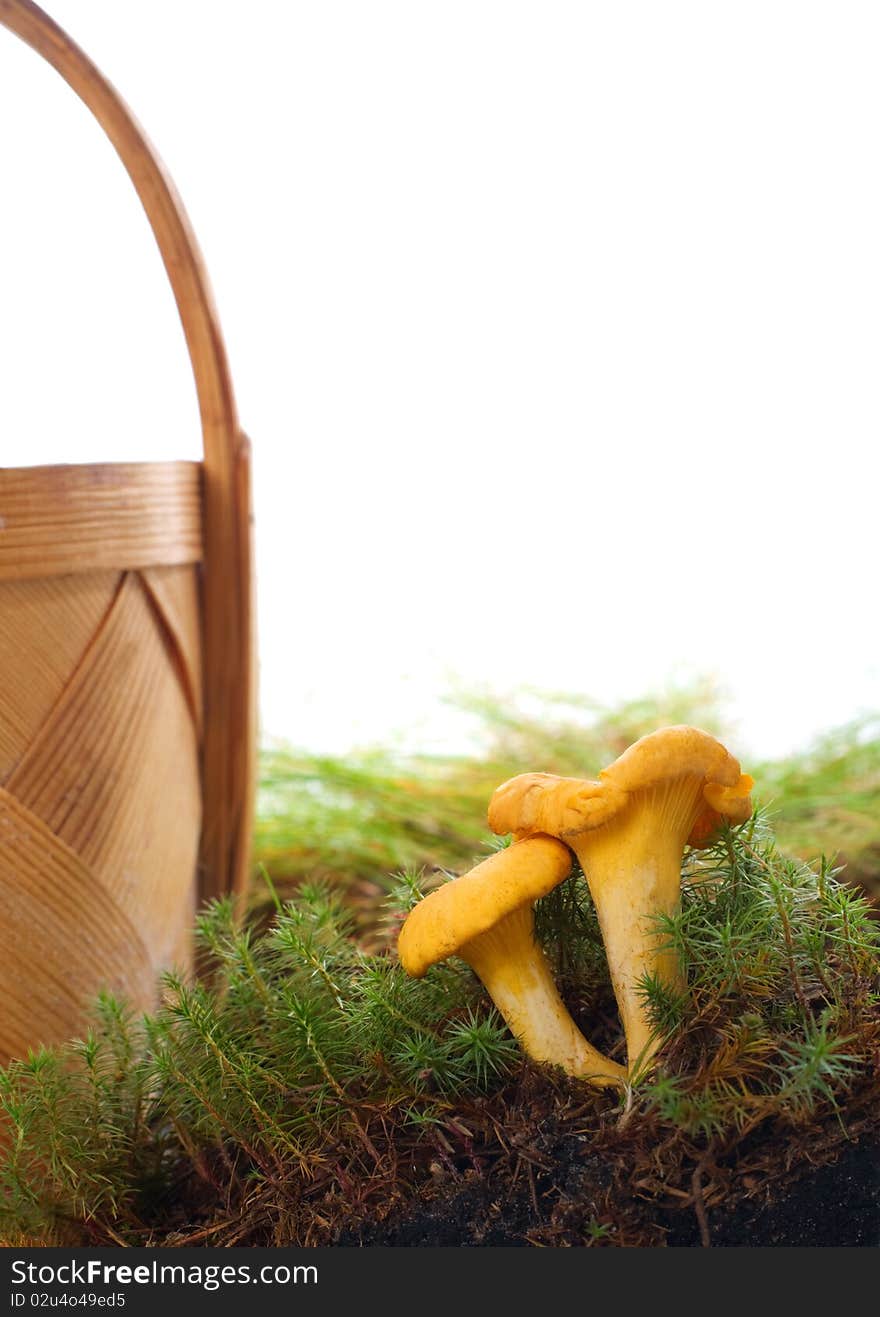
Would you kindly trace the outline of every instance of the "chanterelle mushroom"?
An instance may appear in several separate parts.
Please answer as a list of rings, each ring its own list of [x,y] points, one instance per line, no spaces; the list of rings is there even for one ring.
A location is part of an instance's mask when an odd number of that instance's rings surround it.
[[[550,837],[536,836],[517,842],[477,865],[474,869],[436,889],[413,908],[399,933],[398,954],[406,972],[421,978],[431,965],[457,954],[473,968],[526,1053],[536,1061],[560,1066],[569,1074],[601,1086],[624,1082],[626,1071],[593,1048],[577,1028],[560,997],[544,953],[535,939],[533,903],[563,881],[573,866],[568,847]]]
[[[652,916],[675,913],[679,902],[681,863],[685,844],[703,845],[716,830],[722,817],[738,823],[750,816],[752,778],[741,773],[738,761],[711,735],[691,726],[672,726],[640,738],[592,782],[537,773],[515,777],[495,791],[489,809],[489,824],[496,833],[512,832],[519,839],[538,832],[561,838],[576,851],[595,903],[626,1038],[630,1070],[643,1067],[658,1046],[637,983],[647,971],[672,986],[681,982],[681,968],[672,950],[664,950]]]

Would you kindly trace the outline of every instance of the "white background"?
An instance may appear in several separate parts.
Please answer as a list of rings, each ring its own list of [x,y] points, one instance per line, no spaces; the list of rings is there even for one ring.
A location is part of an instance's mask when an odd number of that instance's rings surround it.
[[[54,0],[50,10],[122,90],[162,153],[188,207],[216,288],[244,424],[255,442],[263,728],[321,749],[392,737],[433,748],[461,746],[464,729],[439,701],[453,678],[501,692],[528,684],[617,700],[695,673],[717,674],[740,726],[740,752],[777,753],[878,702],[877,535],[880,330],[880,11],[874,3],[532,3],[249,0]],[[158,257],[129,183],[100,132],[52,69],[0,30],[0,405],[3,464],[198,456],[198,420],[183,340]]]

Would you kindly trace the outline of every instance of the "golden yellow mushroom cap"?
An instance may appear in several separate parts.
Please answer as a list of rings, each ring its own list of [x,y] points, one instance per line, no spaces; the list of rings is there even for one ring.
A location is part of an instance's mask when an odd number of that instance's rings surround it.
[[[564,844],[550,837],[535,836],[495,853],[466,874],[454,879],[432,892],[414,907],[400,930],[398,945],[399,958],[406,972],[414,977],[422,977],[431,966],[457,953],[462,946],[489,930],[513,911],[546,895],[567,877],[572,867],[572,855]]]
[[[693,848],[708,844],[717,832],[721,820],[725,819],[732,823],[743,823],[750,817],[752,812],[751,790],[754,785],[754,779],[748,774],[741,774],[736,784],[730,787],[707,782],[703,790],[705,807],[697,819],[688,838],[689,843]]]
[[[499,835],[510,832],[517,834],[547,833],[559,836],[573,836],[586,829],[603,825],[626,803],[628,796],[610,785],[599,781],[564,778],[545,773],[530,773],[516,776],[500,786],[494,793],[489,805],[488,820],[490,828]]]
[[[640,738],[594,780],[567,779],[539,773],[518,775],[497,789],[489,806],[489,825],[495,832],[524,834],[542,830],[568,839],[605,824],[626,806],[633,794],[682,777],[702,778],[704,806],[690,838],[691,844],[701,844],[714,831],[721,817],[741,822],[750,816],[752,778],[741,773],[739,762],[711,734],[689,725],[676,725],[658,730]]]
[[[599,773],[600,781],[611,783],[619,789],[629,792],[654,786],[672,777],[698,776],[711,783],[732,787],[739,781],[740,764],[714,736],[690,725],[673,725],[648,734],[635,742],[608,767]]]

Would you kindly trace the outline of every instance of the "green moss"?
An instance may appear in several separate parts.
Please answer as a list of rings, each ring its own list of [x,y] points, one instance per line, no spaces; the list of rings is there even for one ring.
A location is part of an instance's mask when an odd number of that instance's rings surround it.
[[[228,901],[217,902],[199,919],[199,938],[216,965],[210,978],[194,986],[170,976],[162,1009],[144,1021],[128,1021],[119,1005],[103,1000],[94,1032],[82,1044],[40,1053],[0,1073],[0,1109],[5,1115],[10,1146],[0,1166],[0,1221],[7,1233],[78,1241],[162,1239],[223,1218],[231,1203],[261,1205],[250,1237],[302,1242],[327,1215],[316,1189],[330,1172],[349,1186],[348,1205],[336,1203],[337,1222],[365,1184],[402,1195],[400,1159],[422,1169],[445,1122],[467,1129],[467,1108],[485,1100],[502,1128],[527,1066],[474,976],[459,960],[435,967],[423,981],[407,979],[391,951],[366,954],[351,937],[351,917],[340,892],[316,882],[276,908],[272,924],[237,929]],[[876,928],[865,900],[841,884],[826,864],[810,866],[780,854],[761,819],[727,832],[711,851],[686,856],[682,912],[661,926],[690,969],[687,991],[676,996],[648,978],[642,986],[665,1042],[659,1067],[625,1096],[581,1089],[596,1119],[643,1121],[653,1132],[727,1140],[770,1120],[777,1131],[831,1114],[844,1121],[849,1098],[874,1083],[880,1054],[880,960]],[[578,873],[538,908],[538,928],[570,1003],[594,1038],[609,999],[608,979],[586,883]],[[397,922],[419,893],[412,874],[398,884],[389,916]],[[558,1079],[546,1074],[543,1100],[551,1111],[558,1100]]]
[[[85,1041],[36,1053],[0,1074],[0,1237],[87,1243],[149,1242],[304,1243],[332,1241],[344,1222],[415,1197],[447,1166],[481,1174],[494,1158],[512,1157],[530,1128],[571,1108],[612,1162],[618,1139],[637,1161],[639,1130],[649,1142],[643,1160],[659,1171],[670,1147],[668,1169],[707,1149],[720,1156],[765,1127],[782,1148],[800,1131],[876,1111],[880,1068],[880,960],[875,922],[863,897],[843,881],[851,873],[870,885],[880,873],[880,746],[875,723],[863,722],[829,735],[802,757],[750,768],[779,838],[774,842],[765,813],[684,861],[682,911],[660,929],[688,967],[687,991],[675,995],[649,978],[642,986],[663,1044],[658,1068],[620,1099],[527,1067],[476,979],[461,961],[439,966],[418,982],[405,977],[393,952],[394,931],[427,886],[470,866],[500,843],[485,831],[485,809],[494,786],[523,769],[589,775],[656,726],[687,720],[723,733],[712,691],[698,689],[608,712],[580,701],[531,697],[525,705],[470,699],[479,750],[458,759],[371,752],[332,760],[280,749],[264,754],[256,850],[271,879],[257,884],[250,919],[237,928],[227,901],[202,914],[197,933],[214,969],[197,986],[169,977],[160,1010],[143,1021],[107,997],[97,1004],[94,1029]],[[578,871],[537,909],[537,926],[571,1011],[597,1046],[621,1052],[621,1038],[594,909]],[[830,860],[804,861],[824,849]]]

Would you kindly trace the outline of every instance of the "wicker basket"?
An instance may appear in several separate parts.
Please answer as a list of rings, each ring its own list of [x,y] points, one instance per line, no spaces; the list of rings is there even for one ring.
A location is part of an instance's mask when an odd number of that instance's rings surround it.
[[[252,817],[255,736],[249,445],[239,428],[224,347],[203,265],[182,206],[159,160],[118,94],[76,45],[30,0],[0,0],[0,21],[53,65],[93,113],[111,140],[137,189],[162,254],[184,328],[199,399],[205,461],[50,467],[0,470],[0,1062],[81,1031],[89,1005],[102,987],[122,993],[138,1008],[151,1004],[161,968],[192,963],[191,922],[198,898],[245,888]]]

